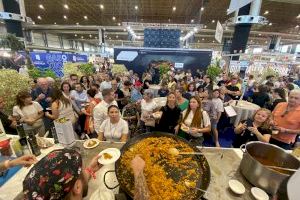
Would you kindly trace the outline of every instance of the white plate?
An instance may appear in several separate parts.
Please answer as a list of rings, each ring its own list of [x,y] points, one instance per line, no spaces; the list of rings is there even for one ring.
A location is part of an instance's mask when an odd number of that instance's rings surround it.
[[[245,193],[245,189],[244,185],[240,182],[236,180],[233,179],[229,181],[229,186],[231,190],[235,193],[240,195]]]
[[[101,142],[97,139],[93,138],[94,139],[90,139],[86,140],[83,144],[83,147],[87,149],[91,149],[97,147],[100,143]],[[92,146],[88,146],[88,143],[91,141],[95,141],[96,143]]]
[[[99,153],[100,156],[101,154],[101,157],[98,160],[99,163],[103,165],[106,165],[111,164],[117,161],[119,158],[121,154],[120,150],[116,148],[108,148],[104,150]],[[105,159],[103,155],[105,153],[107,153],[111,155],[113,157],[110,159]]]
[[[256,200],[269,200],[269,197],[267,193],[261,189],[257,187],[252,187],[251,190],[252,195],[254,196]]]

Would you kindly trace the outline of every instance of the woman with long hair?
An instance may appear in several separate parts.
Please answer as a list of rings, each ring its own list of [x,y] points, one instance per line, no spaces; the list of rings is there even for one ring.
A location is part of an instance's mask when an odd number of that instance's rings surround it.
[[[244,144],[251,141],[259,141],[269,143],[271,136],[272,132],[271,128],[272,114],[270,110],[263,108],[261,108],[255,113],[252,119],[245,120],[240,122],[240,123],[234,130],[236,134],[236,137],[233,143],[233,147],[238,148],[243,144]]]
[[[73,125],[76,123],[76,118],[73,110],[71,101],[70,99],[65,97],[60,89],[56,88],[53,89],[52,97],[51,114],[48,112],[45,113],[45,116],[53,120],[59,119],[61,118],[65,118],[71,121]]]
[[[60,88],[63,94],[66,98],[70,98],[71,86],[69,82],[65,81],[63,83],[62,81],[61,87],[62,88]]]
[[[90,87],[90,81],[87,76],[82,76],[80,79],[80,83],[84,86],[84,90],[88,90]]]
[[[108,116],[109,118],[103,121],[100,127],[100,130],[98,135],[98,139],[101,141],[105,141],[122,142],[126,142],[128,138],[128,133],[129,131],[127,122],[120,117],[120,112],[119,108],[116,105],[112,105],[108,107]]]
[[[196,96],[190,98],[188,109],[184,110],[182,114],[182,118],[180,122],[176,128],[176,133],[177,131],[179,136],[184,138],[196,145],[202,145],[204,138],[203,139],[203,134],[207,133],[209,134],[211,130],[211,125],[209,117],[206,111],[203,110],[201,104],[202,104],[200,98]]]
[[[167,104],[160,109],[161,116],[158,124],[157,125],[156,129],[159,131],[171,133],[173,133],[175,132],[175,128],[177,124],[180,117],[181,111],[179,107],[177,106],[175,93],[171,92],[170,92],[167,97]]]
[[[24,124],[24,128],[27,133],[33,132],[35,134],[39,133],[39,136],[43,136],[45,133],[45,129],[44,124],[42,119],[44,115],[43,109],[39,103],[35,101],[32,101],[32,97],[28,91],[22,91],[17,94],[16,99],[16,106],[13,107],[13,116],[17,118],[20,122]]]
[[[190,83],[189,82],[187,92],[183,95],[186,99],[190,99],[191,97],[196,95],[196,86],[194,82]]]

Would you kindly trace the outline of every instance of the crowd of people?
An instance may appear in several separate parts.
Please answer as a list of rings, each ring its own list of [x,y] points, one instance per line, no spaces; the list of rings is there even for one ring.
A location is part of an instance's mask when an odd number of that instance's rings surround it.
[[[292,149],[297,140],[300,129],[299,117],[300,101],[299,79],[294,80],[290,77],[279,77],[269,76],[264,80],[257,80],[251,75],[243,81],[236,73],[230,76],[224,72],[215,80],[199,71],[194,77],[189,71],[171,71],[160,79],[160,88],[156,94],[150,87],[153,75],[150,70],[144,73],[141,79],[138,74],[131,71],[127,73],[113,76],[109,70],[105,70],[96,73],[92,76],[85,76],[79,77],[75,74],[72,74],[61,82],[55,82],[50,78],[39,78],[29,91],[22,91],[17,94],[12,116],[8,116],[1,112],[1,119],[8,133],[16,134],[15,127],[17,123],[23,123],[25,131],[33,132],[41,136],[51,136],[51,128],[55,119],[65,118],[71,121],[78,139],[85,139],[86,137],[97,138],[102,141],[120,141],[125,142],[130,138],[142,133],[156,131],[172,133],[184,138],[195,144],[201,146],[205,138],[212,136],[216,147],[221,147],[218,138],[220,130],[232,126],[229,121],[224,109],[231,101],[244,99],[262,107],[252,117],[241,122],[234,129],[236,136],[232,146],[237,147],[247,142],[255,140],[272,143],[286,149]],[[159,106],[154,99],[157,95],[161,97],[167,97],[166,106]],[[0,98],[0,111],[4,106],[3,98]]]
[[[215,80],[199,71],[194,77],[189,71],[170,71],[168,75],[161,78],[157,95],[150,87],[153,75],[150,70],[141,77],[132,71],[127,74],[113,76],[110,71],[105,70],[90,76],[79,77],[75,74],[71,74],[68,78],[62,81],[55,82],[51,79],[39,78],[29,91],[22,91],[17,94],[12,116],[7,116],[3,111],[5,104],[4,100],[0,96],[0,114],[3,125],[7,133],[16,134],[16,125],[22,123],[25,130],[46,137],[51,137],[51,128],[55,119],[66,118],[72,122],[74,130],[78,139],[85,139],[86,135],[92,138],[97,138],[102,141],[125,142],[130,138],[140,134],[155,131],[172,133],[189,140],[193,145],[201,146],[206,137],[213,137],[215,146],[220,147],[218,137],[220,130],[232,126],[223,108],[233,101],[243,99],[251,102],[261,107],[251,118],[242,121],[233,129],[236,136],[231,147],[239,147],[249,141],[260,141],[277,145],[285,149],[292,149],[296,142],[300,131],[300,98],[299,81],[284,77],[267,77],[267,80],[257,80],[251,75],[243,81],[237,74],[228,76],[225,72]],[[0,169],[4,169],[18,165],[25,165],[35,164],[26,177],[23,183],[24,199],[62,199],[80,199],[87,194],[87,182],[101,167],[97,162],[97,156],[93,159],[86,169],[82,171],[82,160],[80,154],[73,150],[64,149],[51,152],[36,164],[36,157],[26,156],[0,164]],[[132,162],[132,167],[135,179],[135,199],[150,199],[143,171],[145,163],[138,155]],[[160,107],[154,99],[156,95],[167,98],[166,105]],[[43,170],[44,166],[50,170]]]

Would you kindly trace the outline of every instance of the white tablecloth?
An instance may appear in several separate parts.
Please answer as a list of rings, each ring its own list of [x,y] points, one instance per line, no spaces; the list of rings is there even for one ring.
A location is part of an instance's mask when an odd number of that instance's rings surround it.
[[[154,97],[158,97],[158,90],[162,87],[158,85],[150,85],[149,88],[150,89],[153,91]]]
[[[159,104],[159,107],[161,107],[165,106],[167,101],[167,97],[158,97],[153,99],[158,106]]]
[[[261,108],[257,105],[246,101],[238,101],[237,105],[236,106],[236,101],[234,101],[229,104],[233,107],[237,114],[236,116],[231,118],[231,123],[232,123],[236,126],[238,125],[240,121],[245,120],[252,117],[257,110]]]

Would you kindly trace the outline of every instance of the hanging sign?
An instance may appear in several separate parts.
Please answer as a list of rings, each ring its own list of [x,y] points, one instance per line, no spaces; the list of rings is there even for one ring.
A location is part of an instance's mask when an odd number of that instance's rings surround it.
[[[215,35],[215,39],[220,43],[222,42],[223,32],[223,28],[220,22],[218,21],[217,23]]]

